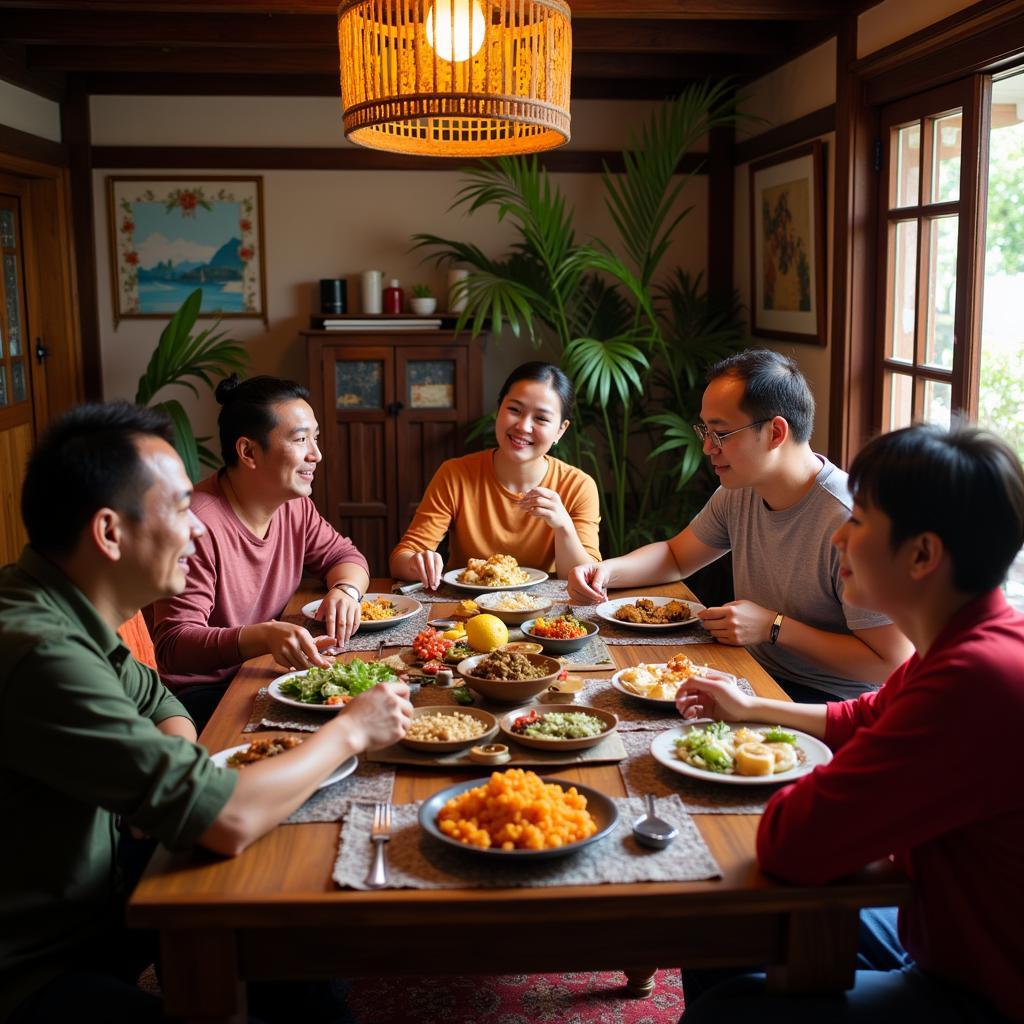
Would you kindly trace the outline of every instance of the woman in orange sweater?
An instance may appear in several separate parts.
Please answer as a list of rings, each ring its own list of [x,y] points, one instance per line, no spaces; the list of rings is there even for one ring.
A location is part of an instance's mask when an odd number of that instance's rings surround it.
[[[485,558],[498,553],[514,555],[519,564],[566,576],[575,566],[600,557],[598,545],[599,502],[596,484],[588,474],[547,454],[566,431],[574,400],[573,384],[557,366],[533,361],[515,369],[501,388],[495,428],[497,447],[444,462],[432,479],[408,529],[390,556],[390,572],[396,579],[421,581],[428,590],[440,586],[444,563],[437,549],[447,532],[449,536],[449,560],[453,567],[464,567],[470,557]]]

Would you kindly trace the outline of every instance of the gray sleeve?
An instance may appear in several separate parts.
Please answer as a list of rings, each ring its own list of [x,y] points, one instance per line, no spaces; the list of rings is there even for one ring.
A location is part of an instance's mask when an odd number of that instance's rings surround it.
[[[691,520],[690,527],[699,541],[707,546],[721,550],[731,550],[733,545],[729,527],[730,515],[730,495],[724,488],[719,487],[712,495],[701,511]]]

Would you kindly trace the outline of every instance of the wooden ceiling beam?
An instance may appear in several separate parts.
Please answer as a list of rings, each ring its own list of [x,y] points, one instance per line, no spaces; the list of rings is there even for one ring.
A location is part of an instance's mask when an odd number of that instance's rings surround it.
[[[632,19],[736,20],[802,20],[835,19],[847,8],[843,0],[631,0],[626,10],[621,0],[571,0],[573,19],[603,18],[620,19],[626,12]],[[216,14],[241,14],[336,15],[337,0],[0,0],[0,10],[37,10],[71,12],[100,12],[207,15]],[[878,0],[870,0],[865,6],[871,6]]]
[[[334,16],[207,15],[202,17],[159,14],[113,14],[109,12],[64,12],[58,19],[48,12],[0,11],[0,39],[24,45],[64,45],[78,47],[157,46],[255,48],[322,48],[326,44],[335,45],[336,32]],[[700,53],[783,53],[792,37],[793,26],[784,22],[745,24],[733,22],[606,19],[576,21],[573,32],[573,52],[604,51]]]
[[[338,58],[335,49],[326,47],[318,50],[280,48],[264,51],[241,48],[131,47],[89,47],[37,46],[27,51],[31,70],[49,72],[138,73],[227,76],[261,74],[269,79],[292,76],[338,76]],[[739,74],[750,77],[769,64],[768,56],[743,54],[696,54],[583,52],[574,55],[573,72],[579,78],[640,79],[718,78]]]

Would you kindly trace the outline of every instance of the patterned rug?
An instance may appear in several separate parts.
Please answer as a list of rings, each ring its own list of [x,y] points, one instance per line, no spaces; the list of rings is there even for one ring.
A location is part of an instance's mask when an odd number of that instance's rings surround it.
[[[659,970],[653,996],[647,999],[633,999],[626,994],[624,974],[614,971],[537,975],[426,977],[391,979],[355,979],[348,998],[350,1010],[360,1024],[677,1024],[683,1012],[683,994],[679,970]]]

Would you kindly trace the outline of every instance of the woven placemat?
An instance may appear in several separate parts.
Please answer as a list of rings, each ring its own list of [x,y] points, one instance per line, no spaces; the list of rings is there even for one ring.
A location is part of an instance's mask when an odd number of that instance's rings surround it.
[[[657,797],[678,797],[689,814],[761,814],[778,786],[753,785],[747,786],[718,783],[712,780],[704,781],[671,771],[658,762],[649,752],[654,736],[649,732],[636,731],[622,733],[621,737],[629,756],[618,768],[629,796],[638,796],[650,793]]]
[[[627,752],[617,733],[612,734],[593,747],[581,750],[556,752],[521,746],[510,741],[500,732],[489,742],[504,743],[509,746],[510,760],[502,766],[509,768],[532,766],[536,767],[577,766],[602,763],[617,763],[626,759]],[[400,743],[363,755],[369,760],[376,762],[424,767],[437,767],[466,769],[481,771],[481,765],[471,760],[468,747],[462,750],[444,754],[433,754],[414,750]],[[574,710],[569,706],[563,710]]]
[[[663,731],[679,725],[682,720],[673,705],[654,705],[637,698],[632,698],[616,690],[609,679],[586,679],[575,700],[576,704],[589,706],[614,713],[619,719],[619,731],[650,730]],[[754,696],[753,688],[747,679],[740,677],[736,683],[744,693]]]
[[[439,889],[555,886],[662,881],[694,881],[721,877],[721,870],[679,799],[661,801],[657,813],[680,829],[680,835],[666,850],[652,851],[635,843],[630,825],[646,811],[641,799],[615,799],[620,818],[614,833],[566,857],[549,860],[502,860],[448,847],[423,831],[418,824],[418,803],[394,806],[392,837],[386,848],[390,888]],[[374,809],[362,804],[351,804],[345,818],[333,878],[339,886],[364,890],[373,851],[369,838]]]
[[[354,803],[373,803],[391,800],[395,778],[394,770],[384,765],[367,763],[361,756],[356,772],[348,777],[315,792],[285,820],[284,824],[339,821],[343,819],[350,805]]]
[[[260,688],[255,697],[249,719],[242,731],[246,733],[255,731],[262,728],[312,732],[317,730],[331,718],[331,712],[309,711],[283,704],[273,699],[266,688]]]

